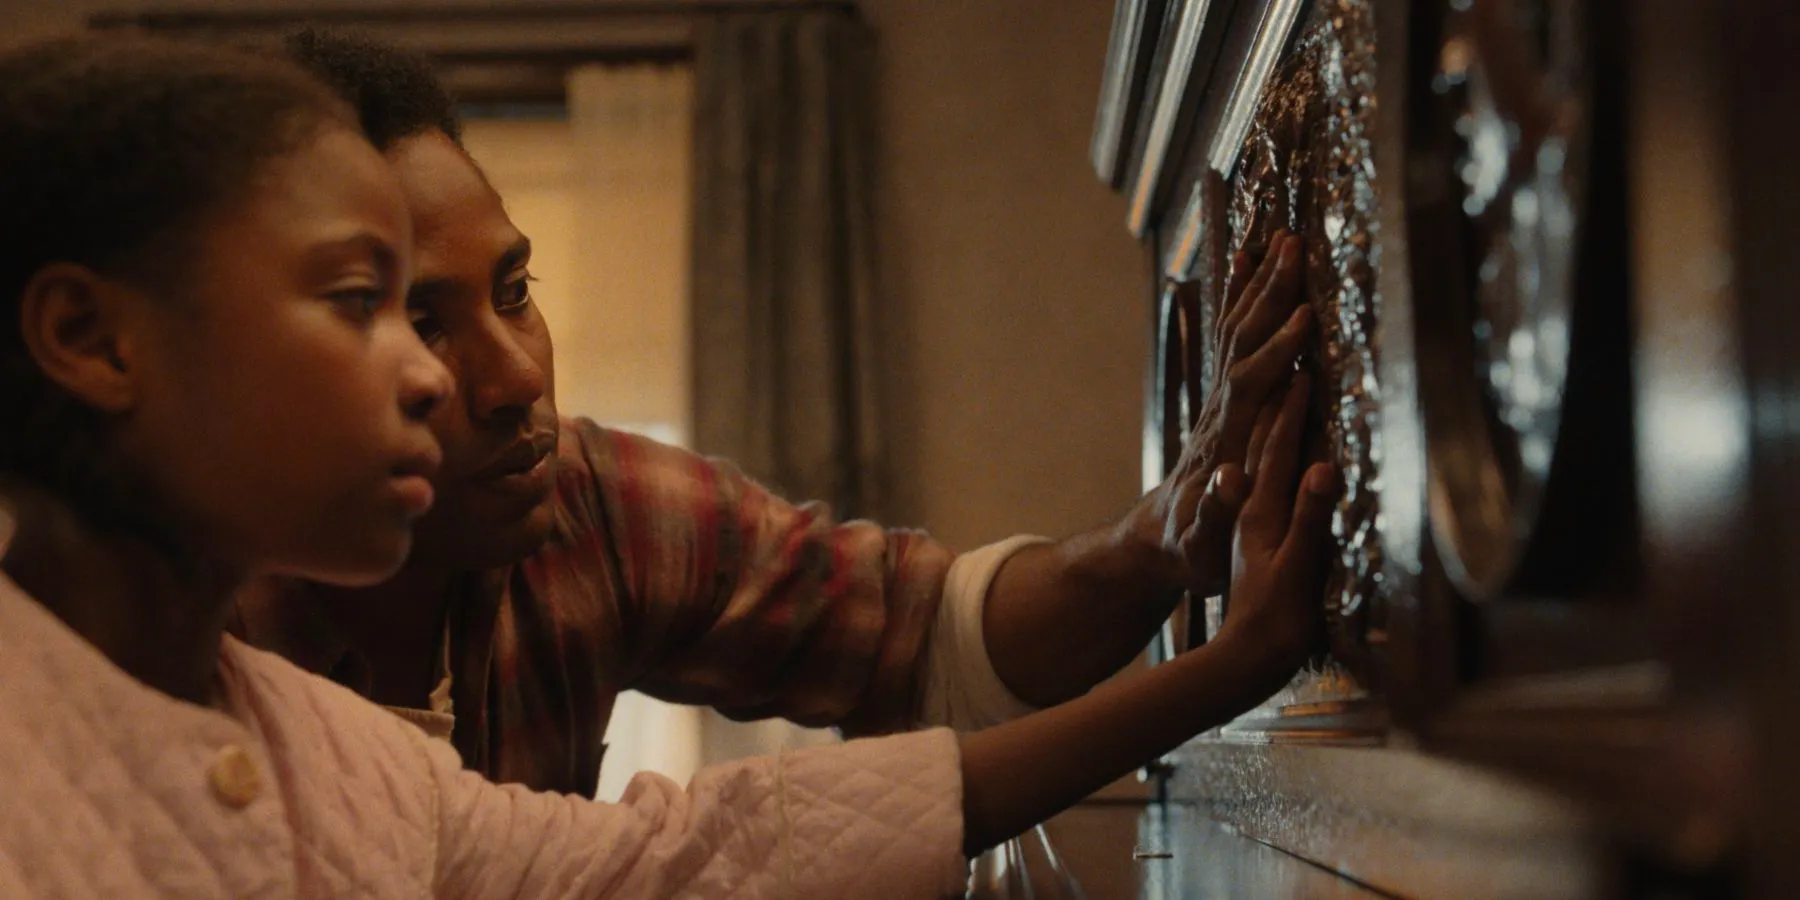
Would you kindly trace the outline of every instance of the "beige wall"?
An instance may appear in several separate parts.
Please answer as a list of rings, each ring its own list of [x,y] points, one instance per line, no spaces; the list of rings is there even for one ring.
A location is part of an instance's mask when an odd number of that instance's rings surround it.
[[[1118,515],[1136,494],[1139,480],[1140,400],[1147,323],[1146,263],[1124,228],[1125,204],[1096,180],[1086,158],[1112,4],[1093,0],[1000,0],[956,4],[937,0],[866,0],[862,7],[878,34],[878,248],[884,284],[884,392],[899,519],[926,526],[960,548],[1023,529],[1061,535]]]
[[[863,11],[877,31],[879,65],[877,222],[884,300],[881,324],[887,433],[895,478],[895,520],[922,525],[961,549],[1021,530],[1061,536],[1115,517],[1136,497],[1140,481],[1141,395],[1148,327],[1148,264],[1124,228],[1125,204],[1096,179],[1086,158],[1113,4],[1099,0],[863,0]],[[1053,820],[1047,829],[1067,864],[1095,899],[1136,896],[1136,807],[1084,806]],[[1140,793],[1129,780],[1104,792],[1116,796]]]

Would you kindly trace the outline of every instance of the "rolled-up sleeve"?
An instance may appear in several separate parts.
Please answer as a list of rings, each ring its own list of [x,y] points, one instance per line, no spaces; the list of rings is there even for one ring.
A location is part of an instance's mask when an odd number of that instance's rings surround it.
[[[959,731],[977,731],[1032,713],[1036,708],[1018,698],[999,676],[986,649],[984,615],[991,585],[1000,568],[1019,550],[1052,542],[1046,538],[1021,535],[958,556],[947,574],[946,585],[928,644],[920,718],[922,724],[947,726]]]

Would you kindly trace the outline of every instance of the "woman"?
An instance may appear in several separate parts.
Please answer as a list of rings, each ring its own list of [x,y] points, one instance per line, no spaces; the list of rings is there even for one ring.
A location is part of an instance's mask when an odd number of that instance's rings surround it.
[[[1334,486],[1328,470],[1297,472],[1306,385],[1300,376],[1266,416],[1259,470],[1239,522],[1231,620],[1215,642],[1157,670],[1053,709],[962,738],[942,729],[707,769],[685,793],[664,779],[642,775],[616,806],[492,785],[464,771],[450,748],[347,692],[221,634],[233,593],[246,579],[274,573],[352,586],[388,577],[406,557],[410,522],[429,506],[438,451],[423,421],[451,384],[412,331],[402,304],[410,255],[407,212],[392,174],[337,101],[303,74],[272,61],[137,39],[86,37],[0,55],[0,400],[0,486],[17,528],[0,569],[0,896],[687,896],[932,897],[960,891],[967,858],[1267,695],[1297,667],[1315,637],[1319,555]]]

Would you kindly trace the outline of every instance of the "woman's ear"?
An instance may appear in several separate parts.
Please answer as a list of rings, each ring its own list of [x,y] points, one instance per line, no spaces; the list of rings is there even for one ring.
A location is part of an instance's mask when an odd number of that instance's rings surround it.
[[[136,403],[139,384],[132,365],[136,341],[127,324],[135,318],[125,314],[125,304],[145,302],[143,294],[83,266],[67,263],[51,263],[34,274],[21,294],[20,327],[26,349],[47,377],[77,399],[106,413],[124,413]]]

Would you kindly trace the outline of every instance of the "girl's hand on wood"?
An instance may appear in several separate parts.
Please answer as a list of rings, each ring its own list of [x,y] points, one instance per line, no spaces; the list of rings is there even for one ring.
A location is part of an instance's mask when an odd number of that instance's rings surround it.
[[[1233,545],[1227,615],[1220,639],[1247,645],[1268,665],[1270,679],[1290,677],[1318,645],[1322,621],[1322,595],[1326,559],[1331,547],[1330,525],[1339,485],[1334,469],[1322,462],[1301,470],[1301,445],[1306,424],[1310,378],[1303,372],[1295,374],[1282,394],[1273,398],[1265,409],[1266,436],[1254,448],[1252,487],[1238,518]]]

